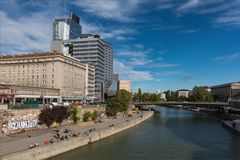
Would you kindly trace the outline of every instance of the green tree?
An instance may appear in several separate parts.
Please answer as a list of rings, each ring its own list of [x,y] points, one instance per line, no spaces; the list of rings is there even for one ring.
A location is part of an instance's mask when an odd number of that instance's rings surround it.
[[[72,106],[71,113],[71,117],[73,121],[74,124],[78,124],[77,123],[80,119],[79,115],[78,117],[78,111],[79,113],[78,108],[79,107],[74,106],[73,108]]]
[[[180,98],[180,96],[179,98],[176,92],[175,92],[173,93],[167,97],[167,100],[170,101],[177,101],[175,102],[181,101]]]
[[[70,112],[69,112],[68,108],[61,106],[59,107],[53,107],[52,109],[50,108],[44,108],[39,115],[39,121],[47,125],[48,129],[53,123],[54,122],[56,122],[61,125],[62,122],[70,116]]]
[[[60,107],[53,107],[52,110],[52,114],[55,120],[55,122],[56,122],[61,125],[63,121],[69,118],[70,114],[70,112],[68,108],[63,106],[58,106]]]
[[[120,99],[125,100],[128,104],[130,102],[131,98],[131,93],[123,89],[121,90],[120,91],[120,95],[119,93]]]
[[[52,110],[50,108],[46,108],[42,110],[41,111],[39,115],[39,118],[38,118],[41,123],[46,124],[48,128],[52,125],[54,121],[54,117],[52,115]]]
[[[131,99],[131,93],[125,90],[121,90],[115,97],[113,97],[107,101],[106,114],[110,116],[114,116],[119,112],[124,112],[128,110],[129,103]]]
[[[95,109],[91,115],[91,118],[93,121],[97,120],[98,116],[98,111],[96,110]]]
[[[91,112],[87,111],[89,112],[85,112],[83,116],[83,120],[84,122],[88,122],[90,120],[91,116]]]
[[[140,87],[138,90],[137,96],[138,98],[139,103],[140,102],[142,101],[142,92]]]
[[[138,97],[138,93],[134,93],[133,96],[132,100],[135,102],[139,101]]]
[[[204,102],[212,102],[213,100],[213,98],[211,94],[203,88],[199,87],[198,87],[194,89],[192,94],[189,99],[191,100],[189,101]]]

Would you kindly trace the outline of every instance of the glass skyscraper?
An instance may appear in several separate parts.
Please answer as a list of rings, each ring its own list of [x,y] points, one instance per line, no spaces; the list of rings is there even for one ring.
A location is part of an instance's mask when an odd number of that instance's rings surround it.
[[[65,40],[78,38],[82,33],[82,26],[80,24],[80,17],[79,17],[73,13],[70,13],[69,18],[56,19],[53,23],[53,30],[52,39],[53,41],[58,40]]]

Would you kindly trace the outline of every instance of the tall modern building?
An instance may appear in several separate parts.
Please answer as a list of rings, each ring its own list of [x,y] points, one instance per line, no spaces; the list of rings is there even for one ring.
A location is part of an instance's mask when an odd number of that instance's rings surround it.
[[[105,75],[105,81],[104,79],[105,85],[105,93],[107,93],[107,91],[109,88],[112,82],[113,76],[113,52],[112,45],[109,43],[105,41],[103,41],[104,43],[104,56],[105,56],[104,60],[104,64],[105,70],[104,69]]]
[[[56,19],[53,23],[53,27],[52,38],[53,41],[58,40],[65,40],[77,38],[82,34],[82,26],[80,24],[80,17],[79,17],[73,13],[70,13],[69,16],[69,18]]]
[[[106,93],[107,89],[111,84],[112,80],[113,68],[113,52],[111,44],[101,39],[99,35],[86,34],[82,34],[79,38],[66,40],[58,41],[57,40],[58,45],[51,45],[51,51],[56,50],[61,52],[66,55],[68,54],[69,56],[69,46],[71,46],[72,53],[71,54],[73,57],[78,59],[83,63],[89,64],[94,66],[95,68],[95,94],[97,98],[102,99],[104,98],[104,93]]]
[[[85,93],[87,100],[93,100],[95,96],[95,67],[92,65],[86,64],[86,75],[85,79],[86,77],[85,82],[86,80],[85,87]]]
[[[83,63],[89,64],[94,66],[95,70],[95,96],[100,99],[104,99],[104,93],[107,93],[107,90],[110,86],[112,82],[113,66],[113,50],[111,44],[101,39],[99,35],[86,34],[82,34],[82,28],[80,24],[80,18],[72,13],[71,13],[68,19],[56,19],[53,24],[53,40],[51,43],[51,51],[55,50],[60,52],[67,56],[72,56],[78,59]]]

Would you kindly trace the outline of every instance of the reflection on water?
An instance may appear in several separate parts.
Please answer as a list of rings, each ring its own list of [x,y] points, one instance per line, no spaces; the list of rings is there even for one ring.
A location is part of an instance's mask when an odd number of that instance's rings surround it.
[[[160,107],[159,108],[160,113],[157,114],[143,123],[123,132],[81,148],[68,152],[56,157],[52,158],[52,160],[96,160],[112,160],[110,159],[119,160],[125,159],[134,160],[144,159],[153,160],[159,160],[174,159],[185,160],[196,159],[203,160],[201,159],[210,160],[218,159],[235,160],[240,160],[240,137],[233,134],[222,126],[221,123],[210,117],[205,114],[199,113],[195,113],[190,111],[173,109],[174,108]]]

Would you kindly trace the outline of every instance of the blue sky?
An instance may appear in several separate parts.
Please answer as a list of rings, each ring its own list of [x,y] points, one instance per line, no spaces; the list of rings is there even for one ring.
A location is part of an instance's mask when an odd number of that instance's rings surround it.
[[[83,27],[83,33],[99,33],[101,37],[113,44],[114,52],[114,71],[120,74],[120,79],[130,79],[134,90],[140,87],[145,91],[149,91],[153,92],[159,89],[163,91],[168,89],[175,90],[182,88],[192,89],[196,85],[213,85],[240,80],[240,0],[121,0],[117,1],[103,0],[74,0],[70,1],[50,0],[0,0],[0,50],[2,54],[13,54],[31,52],[49,51],[51,36],[52,23],[55,18],[67,17],[68,13],[72,11],[81,16],[81,23]]]

